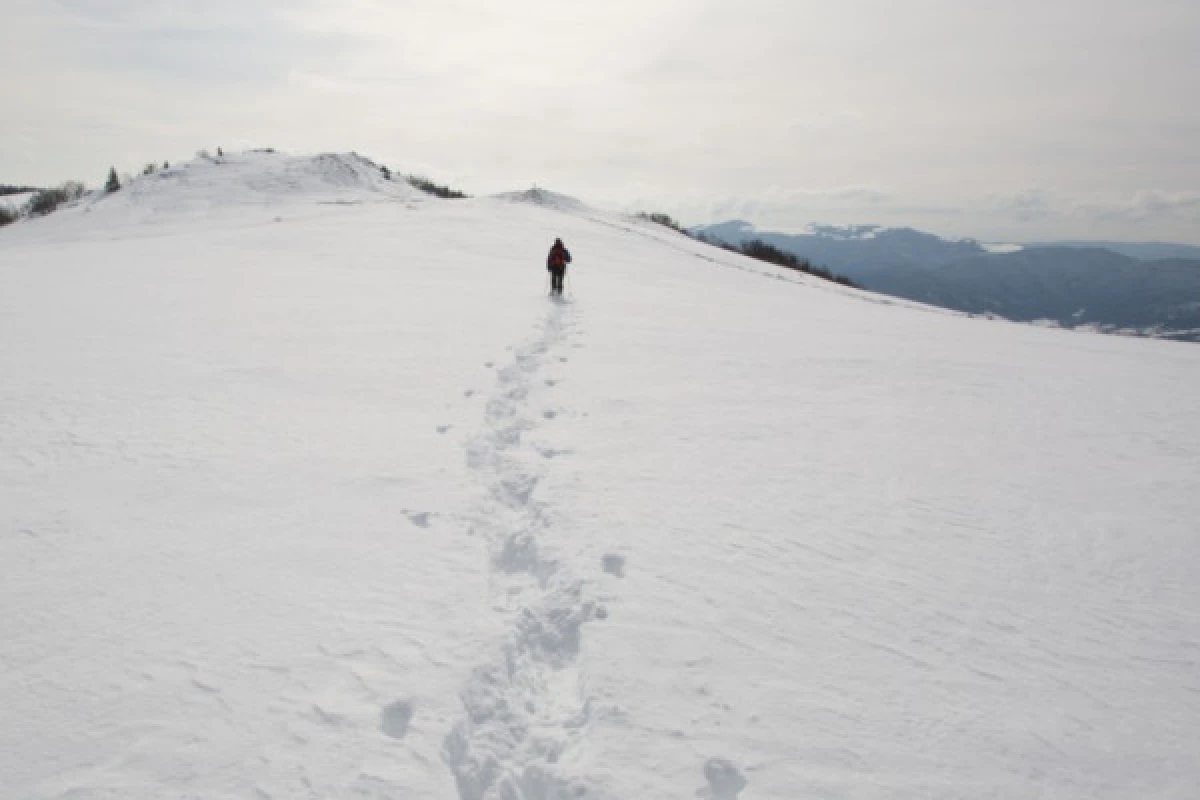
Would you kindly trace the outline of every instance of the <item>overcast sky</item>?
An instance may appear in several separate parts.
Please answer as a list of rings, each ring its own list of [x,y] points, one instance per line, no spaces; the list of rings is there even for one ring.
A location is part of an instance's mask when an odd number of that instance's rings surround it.
[[[516,0],[0,0],[0,182],[46,184],[77,177],[99,185],[111,164],[132,172],[147,162],[191,158],[198,148],[270,146],[294,152],[355,151],[478,195],[538,184],[607,208],[663,210],[690,224],[742,217],[768,229],[799,229],[811,223],[911,225],[945,235],[1009,241],[1075,237],[1200,242],[1200,0]]]

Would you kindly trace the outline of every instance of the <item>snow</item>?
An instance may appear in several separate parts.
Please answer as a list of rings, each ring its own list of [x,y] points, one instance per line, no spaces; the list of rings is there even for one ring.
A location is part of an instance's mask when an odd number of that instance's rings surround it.
[[[517,203],[525,203],[562,211],[575,212],[584,212],[589,210],[587,206],[578,199],[548,190],[535,187],[528,190],[502,193],[494,196],[497,199]]]
[[[365,160],[246,154],[141,179],[131,188],[0,232],[0,445],[0,787],[16,798],[730,798],[1186,798],[1200,782],[1200,497],[1194,481],[1200,467],[1200,348],[967,318],[849,290],[699,244],[655,224],[588,209],[498,199],[440,200],[379,179]],[[571,303],[546,301],[544,255],[556,235],[573,250]]]
[[[987,253],[998,254],[1006,254],[1020,252],[1025,249],[1025,245],[1009,243],[980,243],[980,245]]]
[[[36,194],[33,192],[20,192],[7,195],[0,195],[0,208],[4,208],[16,212],[21,211],[28,202]]]

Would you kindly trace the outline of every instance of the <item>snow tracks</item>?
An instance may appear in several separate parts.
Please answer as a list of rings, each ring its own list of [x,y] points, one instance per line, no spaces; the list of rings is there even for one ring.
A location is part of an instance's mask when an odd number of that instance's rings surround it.
[[[567,362],[566,350],[575,328],[572,306],[552,303],[536,337],[515,350],[512,361],[498,370],[496,386],[487,403],[482,431],[467,444],[468,464],[487,490],[472,523],[472,532],[485,540],[490,564],[493,609],[504,617],[507,631],[493,659],[475,667],[461,692],[464,715],[445,738],[442,757],[453,772],[461,800],[550,800],[597,797],[595,790],[573,770],[572,754],[592,724],[592,709],[585,680],[577,664],[583,624],[600,613],[555,537],[566,517],[539,488],[560,451],[535,447],[530,436],[539,426],[551,424],[557,413],[534,404],[537,393],[554,384],[544,373],[548,366]]]

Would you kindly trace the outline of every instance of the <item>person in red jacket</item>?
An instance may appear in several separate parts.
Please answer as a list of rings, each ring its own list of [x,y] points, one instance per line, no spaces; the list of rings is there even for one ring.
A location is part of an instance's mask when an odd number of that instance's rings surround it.
[[[563,283],[566,267],[571,261],[571,255],[560,239],[557,237],[547,257],[547,268],[551,275],[551,294],[563,295]]]

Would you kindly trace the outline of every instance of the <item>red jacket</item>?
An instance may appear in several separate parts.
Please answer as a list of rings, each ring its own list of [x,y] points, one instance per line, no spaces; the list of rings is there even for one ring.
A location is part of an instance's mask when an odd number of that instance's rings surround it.
[[[571,262],[571,255],[564,245],[560,243],[556,243],[551,249],[548,255],[547,262],[547,269],[551,270],[556,269],[565,269],[565,266]]]

